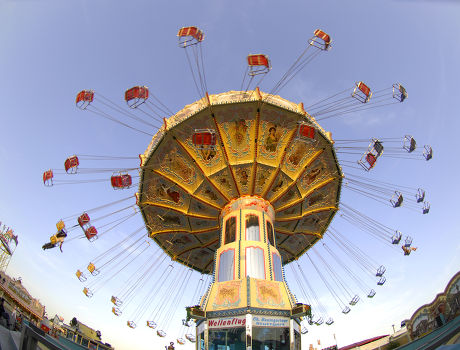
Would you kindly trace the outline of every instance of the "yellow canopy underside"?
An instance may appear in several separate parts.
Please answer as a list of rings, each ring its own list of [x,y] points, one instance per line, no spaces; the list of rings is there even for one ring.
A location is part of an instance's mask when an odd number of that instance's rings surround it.
[[[221,209],[232,199],[245,195],[257,195],[269,201],[275,209],[276,243],[284,264],[294,260],[315,244],[322,236],[337,210],[340,193],[342,174],[336,158],[332,140],[316,122],[298,105],[276,96],[270,96],[256,91],[245,92],[232,91],[210,96],[185,107],[175,115],[169,118],[153,138],[145,153],[141,155],[142,163],[138,203],[151,237],[174,259],[204,273],[212,273],[215,252],[219,243],[220,226],[219,217]],[[217,143],[214,149],[201,149],[192,143],[193,134],[200,129],[208,129],[216,133]],[[301,138],[298,132],[300,122],[316,128],[315,139]]]

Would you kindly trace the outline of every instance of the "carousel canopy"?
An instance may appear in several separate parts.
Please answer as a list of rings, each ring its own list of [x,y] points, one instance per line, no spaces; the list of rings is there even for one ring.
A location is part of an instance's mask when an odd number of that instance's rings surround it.
[[[296,104],[279,97],[262,93],[258,90],[244,92],[234,91],[208,96],[186,107],[168,119],[154,137],[141,159],[141,179],[139,188],[138,203],[150,235],[173,259],[204,273],[212,273],[214,256],[219,243],[221,209],[231,200],[246,195],[257,195],[267,200],[274,206],[276,218],[275,225],[277,247],[282,256],[283,263],[287,263],[299,257],[321,238],[338,208],[342,175],[335,153],[332,139],[303,108],[303,104]]]

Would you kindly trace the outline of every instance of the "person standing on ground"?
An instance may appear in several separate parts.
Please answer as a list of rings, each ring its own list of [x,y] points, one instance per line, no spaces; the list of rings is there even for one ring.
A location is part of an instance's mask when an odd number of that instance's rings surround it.
[[[15,330],[17,314],[17,309],[15,305],[11,314],[12,331],[13,330]]]
[[[7,328],[10,328],[9,315],[6,311],[4,305],[4,300],[2,297],[0,300],[0,319],[4,318],[6,320]]]

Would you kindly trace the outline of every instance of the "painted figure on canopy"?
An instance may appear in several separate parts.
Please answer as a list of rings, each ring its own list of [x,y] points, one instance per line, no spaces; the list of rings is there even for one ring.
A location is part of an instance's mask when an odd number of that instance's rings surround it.
[[[272,126],[269,130],[269,134],[267,137],[265,141],[265,146],[266,150],[271,152],[275,152],[278,144],[279,138],[277,134],[276,126]]]

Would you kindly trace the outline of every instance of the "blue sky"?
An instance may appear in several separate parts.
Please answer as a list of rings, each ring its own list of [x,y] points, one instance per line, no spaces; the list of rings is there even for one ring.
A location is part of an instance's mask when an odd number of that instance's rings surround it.
[[[7,270],[10,275],[22,277],[27,288],[46,305],[49,314],[61,313],[68,322],[73,316],[102,331],[103,339],[120,349],[145,349],[165,344],[145,326],[132,330],[111,314],[109,298],[126,276],[116,278],[90,300],[85,297],[74,274],[77,268],[84,268],[91,259],[143,224],[139,217],[109,233],[93,244],[78,239],[64,245],[64,254],[56,250],[44,252],[40,248],[53,232],[58,219],[125,197],[132,193],[113,191],[108,182],[44,188],[41,179],[43,171],[50,168],[61,168],[65,159],[73,154],[136,156],[147,148],[149,138],[75,108],[74,99],[79,90],[90,88],[123,105],[123,91],[135,85],[145,85],[174,112],[195,101],[197,97],[184,54],[177,46],[176,30],[183,26],[196,25],[206,32],[203,46],[209,92],[216,93],[239,89],[248,53],[264,53],[270,56],[273,67],[260,89],[268,91],[301,52],[315,29],[320,28],[332,35],[334,48],[313,61],[280,93],[284,98],[307,105],[341,90],[360,80],[377,89],[400,81],[407,89],[409,97],[405,103],[325,121],[322,126],[337,138],[401,137],[406,134],[414,135],[419,143],[433,145],[434,159],[429,162],[384,158],[370,177],[407,186],[426,188],[432,210],[425,216],[407,210],[387,208],[367,199],[344,194],[347,203],[386,224],[411,234],[418,250],[408,258],[390,250],[337,220],[335,226],[387,266],[388,281],[372,301],[364,300],[346,317],[330,306],[336,321],[332,327],[314,327],[303,339],[303,348],[321,338],[321,346],[332,345],[334,332],[340,345],[391,332],[391,326],[410,316],[423,303],[430,302],[459,268],[460,245],[455,221],[458,203],[456,148],[454,141],[460,125],[457,115],[460,44],[456,39],[460,33],[460,7],[456,1],[251,1],[214,2],[196,1],[73,1],[0,0],[0,89],[2,137],[0,144],[0,220],[15,229],[20,243]],[[307,260],[300,259],[326,306],[331,302]],[[187,291],[175,317],[178,323],[190,296]],[[125,160],[114,166],[137,166],[137,161]],[[287,268],[291,288],[297,288]],[[89,167],[107,167],[94,161]],[[191,286],[195,286],[199,276],[193,276]]]

